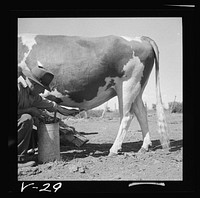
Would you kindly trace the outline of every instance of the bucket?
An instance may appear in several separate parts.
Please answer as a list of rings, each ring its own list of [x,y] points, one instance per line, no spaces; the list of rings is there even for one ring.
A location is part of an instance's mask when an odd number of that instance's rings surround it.
[[[60,160],[60,145],[59,128],[59,124],[57,121],[56,123],[52,123],[48,124],[41,123],[38,130],[38,161],[41,163],[50,162],[56,160]]]

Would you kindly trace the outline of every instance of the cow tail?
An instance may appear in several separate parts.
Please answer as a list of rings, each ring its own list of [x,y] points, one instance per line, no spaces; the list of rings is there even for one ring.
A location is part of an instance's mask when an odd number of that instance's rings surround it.
[[[156,89],[156,111],[157,115],[158,133],[160,134],[160,138],[161,144],[163,148],[169,148],[170,144],[169,137],[169,131],[165,116],[164,109],[162,101],[160,85],[159,65],[159,52],[158,47],[154,41],[152,39],[148,38],[148,40],[150,43],[153,49],[155,56],[155,71]]]

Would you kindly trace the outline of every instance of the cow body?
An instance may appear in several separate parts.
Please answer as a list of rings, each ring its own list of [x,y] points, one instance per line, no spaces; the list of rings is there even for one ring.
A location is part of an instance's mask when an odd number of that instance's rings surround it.
[[[148,150],[148,146],[151,145],[149,134],[146,112],[142,100],[142,94],[146,84],[154,63],[154,59],[156,60],[157,47],[154,41],[146,37],[129,41],[121,37],[114,36],[110,36],[95,38],[87,38],[72,36],[58,36],[36,35],[22,35],[18,37],[18,65],[26,69],[30,69],[34,67],[39,63],[52,72],[55,76],[50,86],[53,91],[44,93],[45,97],[55,101],[61,105],[71,107],[77,107],[81,110],[89,110],[102,104],[117,95],[119,101],[120,121],[120,125],[117,137],[110,151],[111,154],[116,153],[121,149],[122,142],[127,131],[134,114],[135,114],[140,124],[143,134],[144,141],[142,147],[144,150]],[[162,106],[159,85],[157,86],[158,103],[158,116],[163,118],[159,121],[160,125],[163,130],[161,133],[165,145],[167,142],[166,124]]]

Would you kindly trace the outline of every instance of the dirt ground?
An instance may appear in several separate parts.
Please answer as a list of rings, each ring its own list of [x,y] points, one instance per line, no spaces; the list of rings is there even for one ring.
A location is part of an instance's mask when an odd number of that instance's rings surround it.
[[[182,163],[183,159],[182,135],[182,114],[174,114],[166,113],[167,120],[170,133],[169,133],[171,145],[170,150],[164,150],[160,148],[159,135],[157,131],[156,117],[155,112],[149,112],[148,115],[150,134],[153,145],[150,151],[143,154],[138,152],[142,144],[142,134],[139,125],[135,117],[127,133],[122,146],[122,152],[117,156],[109,157],[108,154],[111,147],[116,137],[119,125],[119,118],[115,117],[113,119],[112,114],[107,113],[106,117],[102,119],[98,118],[80,119],[68,119],[67,124],[74,127],[79,132],[86,136],[90,141],[80,148],[71,145],[61,146],[61,160],[44,164],[40,164],[34,167],[18,168],[18,181],[31,180],[83,180],[135,180],[169,180],[176,180],[181,181],[183,176],[182,171],[183,167]]]

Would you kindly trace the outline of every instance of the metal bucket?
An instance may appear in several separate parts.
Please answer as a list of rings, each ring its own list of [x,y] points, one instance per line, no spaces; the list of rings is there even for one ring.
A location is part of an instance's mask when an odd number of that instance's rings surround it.
[[[58,122],[56,123],[47,124],[41,123],[38,130],[38,161],[41,163],[49,162],[57,160],[60,160],[60,145],[59,128],[59,124]]]

